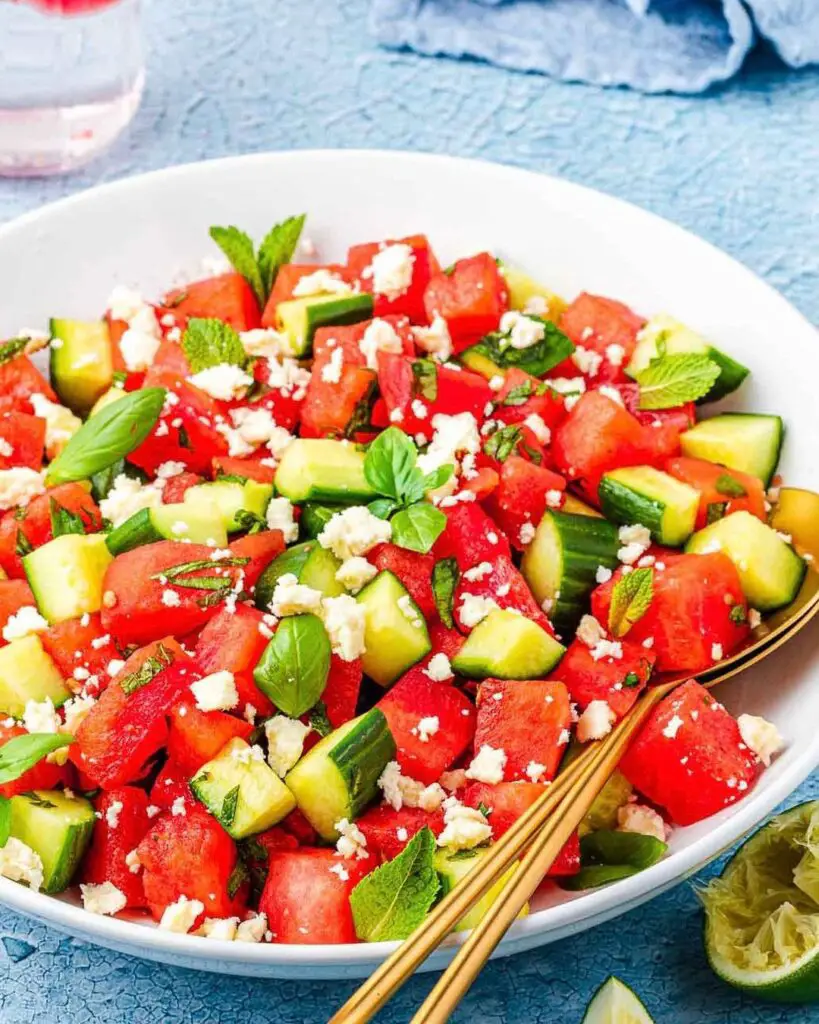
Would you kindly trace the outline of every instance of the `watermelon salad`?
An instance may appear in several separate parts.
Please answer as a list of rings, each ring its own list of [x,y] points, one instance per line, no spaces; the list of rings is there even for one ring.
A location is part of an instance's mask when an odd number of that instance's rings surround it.
[[[696,823],[742,798],[783,743],[776,726],[751,712],[735,718],[694,678],[739,650],[766,615],[794,600],[807,566],[788,538],[770,526],[784,425],[773,414],[698,415],[703,406],[739,388],[749,370],[668,314],[646,317],[612,298],[583,293],[569,303],[486,251],[442,267],[425,235],[354,245],[343,263],[321,265],[296,216],[274,227],[259,246],[234,226],[210,230],[232,267],[147,300],[129,287],[116,286],[100,321],[53,319],[47,332],[26,331],[0,346],[0,873],[52,895],[74,885],[90,913],[150,915],[163,929],[223,940],[311,944],[403,939],[473,866],[586,744],[606,735],[654,678],[691,677],[658,706],[543,883],[580,891],[628,876],[663,857],[671,828]],[[473,926],[495,896],[493,889],[460,925]],[[48,375],[37,368],[37,350],[51,361]]]

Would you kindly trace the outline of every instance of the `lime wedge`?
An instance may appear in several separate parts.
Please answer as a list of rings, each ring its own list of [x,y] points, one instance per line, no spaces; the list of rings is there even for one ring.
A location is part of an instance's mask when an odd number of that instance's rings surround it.
[[[801,804],[772,819],[739,849],[718,879],[714,879],[700,894],[706,911],[705,948],[711,967],[725,981],[757,996],[783,1002],[800,1003],[819,1000],[819,800]]]
[[[613,975],[600,987],[589,1004],[583,1019],[583,1024],[655,1024],[643,1004],[631,989]]]

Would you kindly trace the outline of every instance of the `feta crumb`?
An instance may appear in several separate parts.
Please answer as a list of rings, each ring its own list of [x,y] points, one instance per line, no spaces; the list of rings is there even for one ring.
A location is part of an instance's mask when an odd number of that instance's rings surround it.
[[[344,560],[335,575],[335,579],[339,582],[348,590],[355,594],[378,573],[378,569],[361,556],[355,556]]]
[[[171,806],[171,812],[172,816],[182,817],[187,815],[186,801],[184,796],[180,796],[175,798]]]
[[[466,777],[481,782],[492,784],[496,784],[503,781],[505,764],[506,766],[507,756],[504,750],[494,748],[489,745],[482,745],[466,770]]]
[[[620,406],[624,406],[624,402],[620,391],[616,387],[608,385],[603,385],[598,388],[599,393],[620,405]]]
[[[118,828],[120,815],[124,807],[123,801],[113,800],[105,812],[105,821],[112,830]]]
[[[259,943],[264,939],[267,927],[267,918],[265,913],[257,913],[247,920],[241,922],[238,926],[235,938],[236,941],[244,942]]]
[[[419,720],[418,725],[411,730],[412,734],[417,736],[423,742],[427,742],[440,730],[440,721],[438,716],[427,716]]]
[[[340,834],[336,844],[337,855],[347,859],[365,859],[368,855],[366,838],[355,823],[344,818],[334,824],[334,829]]]
[[[139,872],[142,867],[138,852],[135,848],[129,852],[125,857],[125,863],[131,873],[136,874]]]
[[[530,429],[541,444],[548,445],[551,440],[551,431],[541,416],[536,413],[531,413],[523,421],[524,425]]]
[[[662,736],[673,740],[684,723],[682,718],[675,714],[668,722],[662,731]]]
[[[221,363],[200,371],[190,376],[189,381],[195,386],[217,400],[229,401],[235,399],[242,398],[253,383],[253,378],[240,367],[231,363]]]
[[[20,506],[25,506],[32,498],[45,493],[45,485],[42,473],[26,467],[16,467],[0,471],[0,511]]]
[[[444,362],[452,355],[452,342],[447,323],[440,315],[435,315],[429,327],[413,326],[413,336],[418,348]]]
[[[440,652],[432,656],[427,666],[423,671],[431,680],[438,682],[442,682],[453,678],[454,674],[452,670],[450,661],[445,653]]]
[[[15,837],[9,837],[4,846],[0,850],[0,875],[14,881],[26,883],[32,890],[37,891],[42,887],[44,871],[42,861],[39,854]]]
[[[722,645],[718,643],[713,643],[711,649],[711,657],[713,661],[717,662],[722,660],[724,651]]]
[[[50,459],[54,458],[82,425],[82,420],[73,414],[71,410],[60,404],[52,402],[40,393],[33,393],[29,399],[36,416],[45,420],[46,424],[46,435],[45,439],[46,451]]]
[[[28,635],[41,632],[48,629],[48,623],[33,606],[23,606],[15,614],[11,615],[2,630],[2,638],[9,642]]]
[[[444,816],[445,826],[437,839],[437,845],[454,851],[474,848],[488,841],[492,835],[491,825],[479,810],[463,805],[456,797],[452,796],[444,801]]]
[[[759,759],[767,768],[770,764],[772,757],[784,747],[784,739],[775,725],[762,717],[748,714],[741,714],[737,721],[742,739],[745,744]]]
[[[266,523],[269,529],[281,531],[286,544],[293,543],[298,537],[298,525],[294,518],[294,508],[290,500],[285,497],[273,497],[269,502],[266,512]]]
[[[428,449],[418,457],[417,464],[422,473],[427,474],[445,465],[457,464],[457,455],[465,453],[477,455],[480,450],[481,444],[477,421],[472,413],[464,412],[453,415],[438,413],[432,418],[431,423],[434,433]]]
[[[299,583],[297,577],[291,573],[286,573],[277,580],[271,601],[269,606],[274,615],[280,618],[289,615],[295,615],[304,613],[321,614],[322,600],[322,595],[321,591]]]
[[[606,346],[605,351],[605,356],[610,365],[616,367],[621,366],[625,358],[626,350],[621,344],[613,343]]]
[[[365,638],[366,616],[364,607],[349,595],[341,595],[337,597],[323,599],[322,606],[325,626],[334,652],[345,661],[354,661],[365,653]]]
[[[622,643],[619,641],[613,641],[606,639],[601,639],[590,650],[591,656],[594,661],[598,661],[607,658],[618,660],[622,659],[623,655]]]
[[[395,243],[384,247],[376,253],[369,266],[365,268],[361,275],[364,280],[372,280],[374,292],[384,296],[392,302],[406,293],[412,282],[415,255],[412,248],[404,243]]]
[[[403,343],[390,322],[380,318],[374,318],[365,329],[362,337],[359,342],[359,348],[365,358],[367,367],[373,370],[378,370],[377,352],[385,352],[399,354],[403,351]]]
[[[749,626],[752,630],[758,628],[762,621],[762,617],[759,611],[749,607],[748,614],[748,622]]]
[[[349,873],[342,863],[335,863],[329,869],[330,873],[334,874],[343,882],[348,881],[350,877]]]
[[[602,565],[597,567],[596,576],[596,582],[599,584],[605,584],[612,578],[612,570]]]
[[[580,743],[601,739],[611,731],[613,725],[616,720],[616,716],[607,702],[603,700],[594,700],[589,703],[579,719],[577,725],[577,737]]]
[[[336,273],[329,271],[325,268],[321,268],[300,278],[293,289],[292,296],[296,298],[326,294],[324,295],[334,294],[338,295],[349,294],[352,290],[351,286]]]
[[[437,782],[425,787],[423,783],[402,774],[397,761],[392,761],[387,764],[378,780],[378,785],[382,792],[385,800],[396,810],[400,810],[402,806],[417,807],[430,812],[438,809],[447,795]]]
[[[176,933],[185,934],[189,932],[197,918],[204,912],[204,904],[197,899],[189,900],[182,894],[177,901],[167,906],[162,915],[159,925],[161,929]]]
[[[147,370],[152,364],[160,345],[160,339],[157,335],[134,326],[126,329],[119,340],[119,349],[128,372],[141,372]]]
[[[55,709],[51,698],[46,698],[42,701],[27,700],[25,705],[22,720],[22,724],[28,733],[55,733],[59,731],[61,723],[60,718]]]
[[[510,310],[503,314],[500,321],[500,331],[508,336],[508,343],[513,349],[520,350],[527,349],[540,342],[545,336],[545,327],[541,322],[518,311]]]
[[[595,647],[601,640],[605,638],[605,631],[602,626],[596,618],[588,613],[582,616],[576,632],[576,637],[583,643],[590,648]]]
[[[474,628],[494,610],[499,607],[493,599],[469,593],[462,593],[460,603],[460,618],[462,625],[468,628]]]
[[[633,524],[619,527],[618,535],[621,545],[617,553],[618,561],[631,566],[644,554],[651,544],[651,537],[649,529],[641,524]]]
[[[650,807],[637,803],[628,803],[617,810],[618,831],[627,832],[651,836],[665,842],[668,837],[668,830],[663,819],[659,813]]]
[[[145,508],[158,507],[162,502],[162,491],[154,485],[144,485],[138,480],[121,473],[115,479],[106,497],[100,501],[99,505],[102,516],[110,521],[114,527],[119,526],[137,512]]]
[[[124,909],[127,904],[127,896],[109,880],[98,884],[81,884],[80,887],[84,910],[100,915],[113,915]]]
[[[365,554],[378,544],[388,542],[391,537],[390,523],[375,516],[364,506],[351,506],[331,518],[317,538],[321,546],[332,551],[334,555],[343,562],[352,557]]]
[[[417,398],[412,401],[410,406],[412,414],[418,419],[422,420],[428,417],[429,410],[426,404],[420,399]]]
[[[206,917],[201,927],[198,929],[197,934],[210,939],[226,941],[233,941],[236,936],[239,919],[238,917],[221,918],[212,918]]]
[[[407,842],[409,838],[409,834],[407,829],[403,827],[399,827],[396,831],[396,836],[400,842]]]
[[[268,764],[279,777],[283,778],[302,756],[305,739],[311,731],[311,727],[280,713],[266,721],[264,726],[268,745]]]
[[[571,355],[571,360],[585,376],[595,377],[598,373],[603,360],[603,356],[593,349],[587,348],[577,345]]]
[[[533,760],[531,760],[526,767],[525,773],[530,780],[534,783],[540,782],[546,771],[546,766]]]
[[[466,773],[464,769],[455,769],[442,773],[440,780],[440,784],[447,792],[452,793],[465,786],[467,782]]]
[[[524,547],[531,543],[535,536],[536,530],[535,526],[530,522],[524,522],[519,529],[519,542]]]
[[[239,704],[239,696],[233,673],[226,670],[221,670],[207,675],[191,684],[189,688],[195,698],[197,708],[202,711],[231,710]]]
[[[170,608],[175,607],[179,607],[181,604],[181,599],[179,594],[172,589],[167,588],[163,590],[161,597],[161,603],[165,606]]]
[[[63,706],[64,720],[60,730],[74,736],[77,729],[96,702],[94,697],[80,695],[69,699]]]
[[[344,351],[340,346],[332,349],[329,359],[322,367],[320,373],[321,380],[327,383],[336,384],[340,383],[344,364]]]
[[[276,359],[286,356],[290,353],[290,344],[288,336],[270,328],[259,328],[238,333],[246,354],[251,357],[258,358]]]

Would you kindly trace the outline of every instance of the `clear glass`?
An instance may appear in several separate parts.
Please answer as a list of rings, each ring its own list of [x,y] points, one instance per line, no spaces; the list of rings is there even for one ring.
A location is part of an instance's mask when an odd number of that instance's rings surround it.
[[[121,133],[139,107],[144,80],[139,0],[0,0],[0,176],[31,176],[68,172],[92,159]]]

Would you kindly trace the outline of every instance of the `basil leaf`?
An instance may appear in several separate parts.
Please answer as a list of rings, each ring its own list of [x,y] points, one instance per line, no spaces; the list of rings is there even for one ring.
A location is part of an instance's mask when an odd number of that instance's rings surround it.
[[[18,526],[15,545],[15,552],[19,557],[23,557],[33,551],[33,546],[21,528]]]
[[[9,838],[11,825],[11,802],[9,798],[4,797],[0,797],[0,849],[4,846]]]
[[[521,428],[516,425],[508,425],[497,430],[492,434],[484,445],[484,453],[500,462],[504,461],[515,452],[516,447],[521,438]]]
[[[236,272],[243,276],[254,293],[260,305],[264,304],[267,297],[255,251],[252,239],[244,232],[234,226],[222,227],[214,226],[210,228],[210,237],[219,247],[228,259]]]
[[[254,512],[244,509],[239,509],[234,516],[234,522],[239,530],[246,531],[249,536],[267,530],[266,520]]]
[[[598,864],[584,867],[574,875],[560,879],[559,884],[565,890],[575,892],[591,889],[630,877],[638,873],[640,869],[627,865],[605,865]]]
[[[364,472],[367,482],[381,495],[400,501],[407,486],[410,482],[417,458],[417,450],[410,438],[401,430],[396,427],[389,427],[376,437],[368,447],[364,463]]]
[[[266,298],[272,289],[281,266],[291,262],[305,222],[306,214],[291,217],[271,228],[259,246],[258,255],[258,265]]]
[[[570,356],[574,350],[574,346],[570,339],[553,323],[536,316],[527,314],[530,319],[540,323],[543,327],[544,337],[535,344],[523,349],[516,349],[509,344],[509,333],[493,332],[483,337],[469,350],[474,354],[483,356],[488,359],[501,370],[517,367],[527,372],[534,377],[540,377]]]
[[[410,841],[402,852],[367,875],[357,884],[350,895],[350,903],[357,937],[365,941],[387,941],[404,939],[422,923],[438,895],[440,882],[434,866],[435,839],[429,827],[424,826]]]
[[[368,504],[367,509],[375,516],[384,520],[388,519],[393,512],[399,507],[397,503],[391,499],[385,498],[380,498],[374,500]]]
[[[319,700],[309,712],[309,726],[322,738],[330,734],[333,730],[333,726],[328,717],[326,705],[323,701]]]
[[[419,502],[396,514],[391,521],[393,543],[403,548],[424,554],[428,553],[440,535],[446,527],[447,519],[444,513],[430,504]]]
[[[49,486],[90,478],[132,452],[149,436],[161,413],[166,393],[164,388],[147,388],[129,393],[90,417],[70,439],[63,450],[50,465],[46,474],[46,482]]]
[[[423,477],[422,482],[423,492],[437,489],[449,481],[454,472],[454,464],[448,463],[437,468]]]
[[[193,373],[223,364],[229,364],[244,367],[247,361],[246,353],[237,332],[229,325],[217,319],[209,318],[192,318],[188,324],[182,339],[182,347]]]
[[[620,578],[613,588],[609,614],[608,628],[614,637],[621,638],[647,611],[653,598],[653,568],[648,567],[638,569]]]
[[[436,362],[429,359],[417,359],[412,362],[411,366],[414,379],[414,393],[430,401],[435,401],[438,396],[438,374]]]
[[[124,459],[119,459],[107,467],[91,476],[92,497],[98,502],[106,498],[113,486],[116,477],[125,472],[125,464]]]
[[[505,397],[500,401],[499,405],[510,407],[516,407],[524,404],[536,393],[531,381],[527,380],[521,384],[511,388]]]
[[[625,865],[641,870],[651,866],[662,858],[667,849],[667,844],[653,836],[645,835],[639,833],[608,830],[598,830],[583,837],[580,842],[581,850],[581,862],[585,865],[601,864],[606,865]]]
[[[690,353],[663,356],[654,360],[646,367],[634,375],[640,387],[639,406],[640,410],[652,410],[677,407],[691,401],[696,401],[706,396],[721,373],[719,365],[706,355]]]
[[[728,473],[724,473],[719,476],[715,483],[715,488],[720,494],[735,498],[747,496],[747,489],[737,480]]]
[[[49,501],[52,532],[54,538],[67,534],[74,534],[85,535],[86,531],[82,517],[61,506],[51,497]]]
[[[457,587],[460,575],[457,560],[453,557],[440,560],[434,566],[432,577],[432,589],[437,611],[444,625],[450,629],[454,628],[453,611],[454,594]]]
[[[268,643],[254,672],[254,678],[258,686],[274,703],[281,712],[293,718],[299,717],[315,705],[326,687],[330,667],[331,647],[327,633],[320,619],[311,613],[283,618],[275,634]]]
[[[76,742],[74,737],[64,733],[29,733],[13,737],[0,747],[0,784],[5,784],[16,780],[50,753]]]

